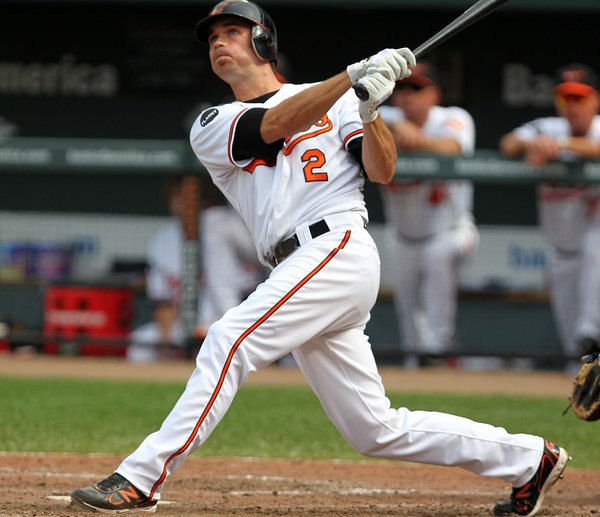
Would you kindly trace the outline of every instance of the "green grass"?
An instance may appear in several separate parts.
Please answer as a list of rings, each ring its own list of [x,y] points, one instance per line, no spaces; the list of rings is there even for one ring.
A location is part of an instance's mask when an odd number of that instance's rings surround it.
[[[10,378],[3,376],[0,380],[0,450],[8,451],[89,452],[126,454],[135,448],[146,435],[158,428],[183,390],[184,384],[163,383]],[[229,412],[199,454],[214,456],[243,456],[297,458],[333,458],[356,459],[361,457],[344,441],[324,414],[315,396],[308,388],[247,386],[239,392]],[[389,393],[394,407],[402,405],[415,409],[443,411],[504,427],[512,432],[527,432],[547,437],[567,447],[574,458],[573,467],[600,469],[600,448],[588,446],[596,442],[597,425],[580,421],[571,414],[562,417],[566,399],[480,395],[454,395]]]

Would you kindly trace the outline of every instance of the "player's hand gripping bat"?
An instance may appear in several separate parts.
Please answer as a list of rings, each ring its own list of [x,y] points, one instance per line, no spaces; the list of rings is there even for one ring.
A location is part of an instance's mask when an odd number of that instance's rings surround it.
[[[465,28],[489,14],[505,3],[510,0],[479,0],[454,20],[414,50],[413,53],[417,59],[439,45]],[[358,98],[363,101],[368,100],[369,95],[366,89],[359,84],[354,86],[355,92]]]

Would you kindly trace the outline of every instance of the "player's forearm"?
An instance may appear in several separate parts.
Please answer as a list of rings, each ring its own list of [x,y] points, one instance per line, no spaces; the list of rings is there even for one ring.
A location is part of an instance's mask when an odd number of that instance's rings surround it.
[[[370,181],[377,183],[387,184],[391,182],[395,173],[397,154],[394,140],[391,133],[380,117],[377,117],[374,121],[363,126],[362,159],[366,174]]]
[[[352,85],[346,72],[342,72],[332,78],[308,88],[285,100],[276,106],[267,110],[263,118],[260,130],[263,140],[267,143],[271,143],[304,130],[312,125],[324,115],[331,107]]]
[[[600,142],[595,141],[585,137],[568,137],[558,141],[561,149],[568,150],[574,152],[579,158],[592,160],[600,158]]]
[[[501,138],[499,146],[501,152],[505,155],[513,158],[521,156],[525,151],[525,143],[517,138],[514,134],[508,133]]]
[[[462,154],[462,149],[460,144],[455,138],[436,138],[424,137],[423,144],[421,150],[424,152],[431,152],[450,156]]]

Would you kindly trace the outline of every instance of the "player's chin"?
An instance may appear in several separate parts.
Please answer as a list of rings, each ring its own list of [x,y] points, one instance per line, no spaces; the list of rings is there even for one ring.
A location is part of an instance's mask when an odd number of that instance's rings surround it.
[[[212,58],[213,67],[221,64],[225,62],[231,62],[232,60],[231,56],[227,54],[224,53],[222,54]]]
[[[219,58],[213,62],[212,65],[213,72],[221,79],[225,81],[234,74],[234,65],[233,61],[229,58]]]

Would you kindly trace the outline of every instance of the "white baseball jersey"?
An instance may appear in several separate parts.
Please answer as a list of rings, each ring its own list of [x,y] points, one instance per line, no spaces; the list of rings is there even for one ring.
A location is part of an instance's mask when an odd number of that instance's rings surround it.
[[[379,290],[379,259],[376,246],[364,226],[367,215],[361,190],[363,185],[358,163],[346,150],[348,143],[362,134],[355,93],[344,94],[317,123],[280,143],[274,160],[233,160],[233,149],[248,135],[235,129],[241,115],[257,106],[272,106],[307,86],[284,85],[275,95],[252,102],[236,102],[204,111],[192,128],[191,144],[215,181],[246,221],[263,258],[277,242],[296,233],[299,245],[243,303],[231,309],[211,326],[196,359],[196,366],[180,399],[158,430],[150,435],[116,470],[151,499],[159,499],[164,482],[198,446],[205,443],[230,406],[235,395],[250,374],[291,353],[338,431],[359,451],[367,455],[462,467],[483,475],[496,476],[516,485],[525,483],[537,470],[544,440],[530,435],[511,435],[504,429],[441,413],[391,409],[364,329]],[[330,230],[313,237],[307,226],[324,218]],[[254,139],[255,146],[264,148],[264,142]],[[253,118],[250,112],[242,125]]]
[[[160,301],[179,302],[181,284],[183,235],[181,222],[174,218],[169,221],[152,236],[149,243],[147,252],[148,270],[146,276],[146,289],[147,297],[153,301]]]
[[[471,219],[473,187],[470,181],[427,181],[408,179],[404,181],[395,181],[382,190],[386,219],[399,235],[409,239],[419,240],[456,227],[462,218]],[[469,113],[459,107],[449,107],[433,106],[430,110],[427,120],[422,128],[423,134],[435,138],[452,138],[459,143],[464,157],[473,154],[475,142],[475,130],[473,120]],[[403,111],[397,107],[386,106],[380,108],[384,122],[389,123],[406,119]]]
[[[362,135],[362,126],[355,110],[346,108],[356,106],[357,100],[353,92],[349,92],[341,98],[327,114],[314,125],[288,139],[273,164],[266,164],[262,159],[248,159],[236,164],[232,154],[232,138],[238,119],[246,110],[261,107],[268,108],[312,85],[299,85],[285,84],[277,93],[264,102],[243,103],[238,101],[204,111],[193,125],[191,132],[191,144],[197,156],[210,172],[215,183],[238,211],[248,226],[256,244],[259,258],[263,259],[277,243],[297,232],[297,226],[303,223],[311,224],[332,214],[349,211],[359,213],[367,223],[368,216],[362,193],[364,179],[355,160],[346,150],[348,143]]]
[[[594,185],[563,185],[541,184],[538,189],[539,212],[541,229],[548,242],[559,250],[572,252],[581,249],[583,235],[587,226],[598,217],[596,208],[600,193],[600,186]],[[571,136],[571,129],[566,119],[561,117],[546,117],[533,120],[515,129],[514,133],[520,140],[529,141],[540,135],[547,135],[557,139]],[[600,142],[600,116],[596,115],[587,136],[591,139]],[[572,161],[576,159],[575,155],[567,150],[562,150],[559,159],[563,161]]]
[[[600,212],[597,205],[600,200],[600,185],[566,185],[541,183],[538,187],[538,205],[540,226],[546,240],[550,246],[550,279],[551,298],[554,315],[565,352],[576,357],[580,352],[576,343],[583,337],[600,338],[600,247]],[[532,140],[539,135],[547,135],[557,139],[571,136],[571,130],[567,120],[561,117],[544,117],[528,122],[514,130],[515,136],[524,141]],[[600,116],[596,115],[593,120],[587,137],[600,143]],[[564,149],[558,158],[563,161],[572,161],[577,159],[573,152]]]

